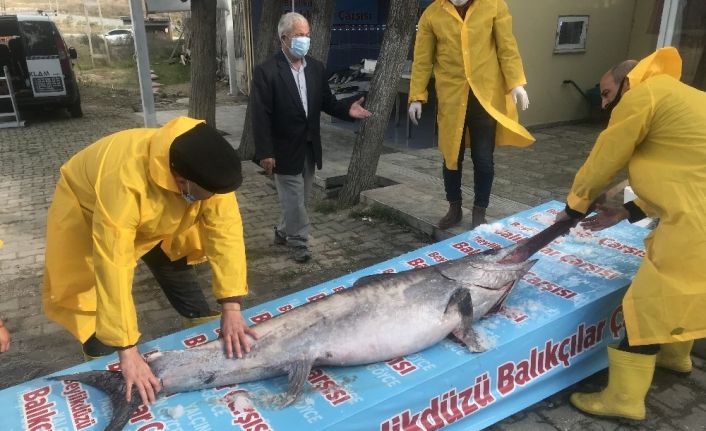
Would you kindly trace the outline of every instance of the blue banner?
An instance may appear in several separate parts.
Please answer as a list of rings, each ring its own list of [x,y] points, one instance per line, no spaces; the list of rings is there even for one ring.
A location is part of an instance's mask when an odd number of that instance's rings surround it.
[[[374,24],[380,24],[378,21],[378,2],[375,0],[337,0],[335,4],[335,9],[333,23],[335,25],[351,25]],[[295,11],[303,15],[308,19],[310,19],[312,0],[295,0],[294,5]],[[288,12],[292,10],[292,4],[291,0],[282,0],[282,4],[283,12]]]
[[[341,25],[374,24],[378,24],[378,5],[376,0],[337,0],[335,13],[333,23],[335,25]]]
[[[252,431],[275,430],[349,430],[372,429],[386,431],[484,428],[600,370],[607,365],[605,347],[623,338],[621,300],[644,255],[642,242],[647,230],[624,223],[594,234],[579,230],[555,241],[534,255],[539,261],[514,289],[502,310],[478,322],[475,327],[488,349],[482,353],[469,353],[465,347],[448,338],[424,351],[384,362],[355,367],[313,369],[303,393],[295,404],[283,409],[274,408],[276,395],[286,391],[287,377],[170,396],[148,407],[143,405],[133,416],[125,430],[219,430],[229,428]],[[552,201],[500,221],[299,292],[246,310],[243,315],[254,325],[308,302],[315,301],[347,288],[363,275],[405,270],[430,265],[488,249],[508,246],[545,228],[564,205]],[[110,404],[104,393],[76,382],[57,382],[40,378],[0,391],[4,430],[103,430],[110,416]],[[162,350],[190,348],[217,338],[217,321],[141,344],[143,355]],[[118,362],[115,354],[56,373],[65,374],[94,369],[117,369]]]

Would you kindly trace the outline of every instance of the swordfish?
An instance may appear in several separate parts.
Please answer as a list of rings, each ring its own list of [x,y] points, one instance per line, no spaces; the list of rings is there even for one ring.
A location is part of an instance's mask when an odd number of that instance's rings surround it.
[[[569,220],[555,223],[533,237],[525,239],[512,246],[497,250],[490,250],[432,266],[395,273],[370,275],[361,278],[349,289],[303,305],[256,325],[259,340],[251,340],[251,351],[239,359],[227,359],[220,339],[186,350],[161,351],[148,360],[149,366],[163,385],[159,395],[163,395],[242,383],[284,375],[288,376],[289,389],[283,397],[282,407],[291,404],[301,392],[312,367],[361,365],[393,359],[426,349],[452,334],[472,352],[483,352],[483,346],[473,327],[475,321],[499,309],[517,282],[536,262],[529,257],[559,236],[567,233],[574,223]],[[112,417],[106,431],[121,430],[141,401],[135,389],[130,404],[124,399],[125,384],[120,372],[104,371],[90,371],[75,374],[51,377],[56,380],[78,381],[100,389],[109,395],[112,406]]]

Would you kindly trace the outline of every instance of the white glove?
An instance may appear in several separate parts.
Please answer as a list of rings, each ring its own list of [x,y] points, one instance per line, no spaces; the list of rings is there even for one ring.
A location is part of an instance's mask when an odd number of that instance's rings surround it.
[[[418,121],[421,117],[422,111],[422,106],[421,102],[416,101],[411,103],[408,110],[408,114],[410,119],[413,123],[414,125],[418,125]]]
[[[529,99],[527,94],[523,86],[517,86],[511,90],[513,101],[516,105],[520,101],[520,106],[523,111],[527,109],[529,105]]]

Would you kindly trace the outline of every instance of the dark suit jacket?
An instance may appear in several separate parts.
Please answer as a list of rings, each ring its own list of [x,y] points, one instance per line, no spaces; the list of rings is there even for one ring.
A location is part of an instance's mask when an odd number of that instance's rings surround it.
[[[353,120],[348,114],[352,101],[337,101],[330,89],[326,78],[324,65],[313,57],[306,56],[305,76],[307,89],[308,117],[305,112],[288,62],[283,52],[280,51],[265,62],[255,67],[251,95],[251,115],[256,153],[255,162],[267,158],[274,158],[276,162],[275,173],[287,175],[293,175],[301,173],[303,169],[305,152],[310,141],[317,168],[321,170],[322,160],[322,151],[320,133],[320,114],[322,110],[331,115],[344,120]]]

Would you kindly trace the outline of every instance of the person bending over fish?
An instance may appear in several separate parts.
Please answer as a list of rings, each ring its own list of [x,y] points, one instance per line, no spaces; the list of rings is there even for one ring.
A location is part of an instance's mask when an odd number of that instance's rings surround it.
[[[101,139],[77,153],[61,167],[60,176],[48,215],[43,300],[45,316],[63,326],[81,342],[87,360],[118,351],[128,403],[134,386],[145,404],[153,401],[161,385],[136,348],[140,336],[132,290],[134,271],[138,258],[145,262],[174,308],[185,318],[185,327],[219,318],[219,314],[211,310],[199,285],[193,264],[208,259],[213,275],[213,292],[221,306],[220,325],[226,357],[232,358],[250,350],[247,335],[258,338],[241,317],[240,300],[248,292],[241,216],[234,191],[242,184],[241,163],[234,149],[215,129],[199,120],[180,116],[158,129],[139,128],[119,132]]]
[[[599,207],[598,214],[585,220],[581,225],[591,230],[600,230],[626,219],[633,223],[648,215],[660,219],[659,226],[645,238],[645,257],[622,302],[626,335],[620,345],[608,347],[609,384],[602,392],[591,394],[574,393],[569,401],[585,413],[642,420],[646,417],[644,400],[650,387],[656,366],[679,372],[690,372],[692,368],[690,353],[694,339],[706,337],[704,310],[706,303],[706,266],[702,263],[706,249],[706,141],[706,94],[679,81],[681,73],[681,58],[675,48],[663,48],[639,62],[628,60],[618,65],[605,74],[600,82],[603,108],[614,108],[607,129],[601,133],[588,158],[575,177],[565,212],[559,215],[558,220],[583,217],[591,202],[620,170],[627,167],[630,183],[639,198],[619,208]]]

